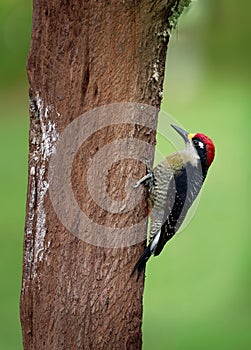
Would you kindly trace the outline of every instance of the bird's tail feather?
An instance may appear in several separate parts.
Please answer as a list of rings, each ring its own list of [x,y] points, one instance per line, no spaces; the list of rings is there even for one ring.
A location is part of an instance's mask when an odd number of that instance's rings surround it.
[[[139,259],[135,265],[132,271],[131,276],[132,277],[136,271],[137,269],[137,282],[141,274],[144,269],[146,264],[152,253],[151,249],[150,248],[151,245],[149,245],[145,250],[144,252]]]

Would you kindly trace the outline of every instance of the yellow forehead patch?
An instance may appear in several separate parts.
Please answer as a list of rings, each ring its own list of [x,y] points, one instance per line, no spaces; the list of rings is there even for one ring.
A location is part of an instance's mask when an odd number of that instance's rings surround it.
[[[195,136],[195,133],[192,134],[191,132],[189,135],[188,133],[188,138],[191,139]]]

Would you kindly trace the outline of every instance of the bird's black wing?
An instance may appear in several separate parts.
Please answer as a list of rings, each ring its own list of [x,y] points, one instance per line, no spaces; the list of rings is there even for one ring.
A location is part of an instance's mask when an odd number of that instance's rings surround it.
[[[177,173],[174,176],[170,185],[168,189],[167,196],[169,198],[174,197],[173,205],[170,211],[169,203],[170,200],[167,200],[167,206],[165,211],[164,222],[161,228],[161,232],[159,240],[156,247],[154,251],[155,256],[159,255],[167,241],[169,241],[179,229],[185,218],[189,209],[197,196],[202,186],[204,179],[201,172],[201,168],[194,167],[189,163]]]

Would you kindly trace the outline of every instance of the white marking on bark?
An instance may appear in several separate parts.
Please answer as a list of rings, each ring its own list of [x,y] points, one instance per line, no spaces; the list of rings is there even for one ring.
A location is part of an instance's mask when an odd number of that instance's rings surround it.
[[[35,168],[33,165],[30,170],[30,175],[33,176],[35,175]]]
[[[40,261],[42,261],[44,248],[44,242],[46,234],[46,214],[44,208],[44,198],[48,189],[49,185],[47,181],[44,180],[45,168],[44,163],[39,170],[38,177],[37,196],[36,227],[35,247],[34,256],[34,260],[35,262]]]
[[[54,145],[58,138],[58,134],[56,131],[56,127],[55,123],[50,120],[48,120],[48,114],[53,110],[53,106],[48,106],[45,108],[45,112],[44,119],[41,113],[40,116],[41,125],[42,133],[42,142],[41,147],[43,158],[44,160],[48,160],[50,158],[51,154],[55,153],[55,145]]]
[[[155,62],[153,65],[153,73],[152,77],[157,83],[159,79],[159,78],[158,63],[160,62]]]
[[[35,176],[35,172],[33,175],[31,170],[30,173],[31,177],[30,184],[30,194],[28,208],[28,215],[26,225],[26,232],[28,236],[32,236],[33,229],[34,215],[34,210],[36,195]],[[33,259],[33,251],[28,249],[26,251],[26,261],[29,263],[31,263]],[[36,169],[33,166],[34,170]]]
[[[162,100],[163,96],[163,90],[159,91],[159,96]]]
[[[38,166],[31,166],[30,173],[32,177],[31,182],[31,197],[29,207],[29,212],[28,216],[29,228],[28,234],[32,234],[35,216],[34,214],[35,196],[36,193],[36,220],[35,227],[34,250],[32,254],[35,263],[43,260],[44,243],[47,230],[46,225],[46,214],[44,208],[44,199],[49,187],[49,184],[46,178],[46,164],[50,159],[51,155],[55,152],[55,144],[58,138],[58,134],[56,130],[56,124],[49,118],[49,114],[55,111],[55,108],[51,105],[45,106],[44,102],[40,97],[38,92],[36,95],[36,100],[37,110],[36,115],[39,119],[39,130],[30,131],[33,132],[34,136],[31,142],[36,146],[32,158]],[[61,114],[56,112],[58,116]],[[39,131],[41,133],[39,138]],[[37,184],[35,182],[36,178]]]
[[[169,28],[165,28],[167,29],[162,29],[161,31],[157,33],[157,37],[164,41],[167,41],[167,38],[170,37],[171,37],[171,33]]]

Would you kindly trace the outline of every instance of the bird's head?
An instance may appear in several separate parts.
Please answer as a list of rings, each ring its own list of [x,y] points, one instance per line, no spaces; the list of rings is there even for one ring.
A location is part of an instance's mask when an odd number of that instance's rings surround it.
[[[200,133],[196,133],[192,134],[175,125],[171,125],[182,137],[187,145],[193,146],[202,162],[205,162],[207,168],[209,168],[212,163],[214,159],[215,153],[215,147],[213,142],[210,138],[205,135]]]

